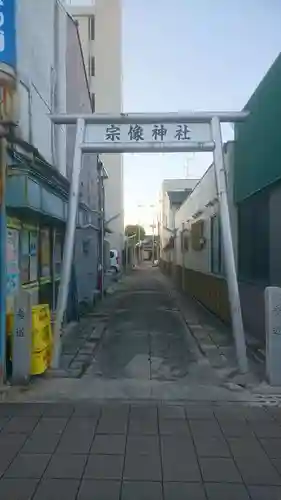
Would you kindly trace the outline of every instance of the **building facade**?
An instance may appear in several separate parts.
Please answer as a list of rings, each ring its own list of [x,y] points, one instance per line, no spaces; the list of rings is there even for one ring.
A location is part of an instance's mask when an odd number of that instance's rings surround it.
[[[67,9],[77,22],[84,56],[84,60],[92,99],[93,111],[99,113],[114,113],[119,114],[122,110],[122,15],[121,0],[95,0],[85,1],[85,5],[75,5],[75,0],[68,0]],[[111,234],[108,236],[111,248],[116,248],[121,254],[124,244],[124,218],[123,195],[123,158],[121,154],[102,154],[101,159],[109,177],[106,182],[105,203],[105,214]]]
[[[230,217],[242,311],[245,330],[256,340],[258,347],[265,344],[265,306],[264,293],[267,286],[281,287],[281,262],[280,258],[281,244],[280,219],[281,197],[281,142],[279,136],[279,125],[281,117],[281,55],[279,55],[244,108],[250,112],[246,122],[235,125],[235,140],[226,144],[224,149]],[[224,252],[220,224],[220,216],[214,168],[212,164],[190,195],[176,213],[175,226],[178,230],[174,235],[171,245],[161,255],[161,265],[166,272],[173,276],[178,285],[227,323],[231,322],[224,262]]]
[[[31,294],[33,304],[47,303],[55,310],[61,273],[63,246],[68,210],[68,203],[75,134],[73,127],[53,127],[48,114],[62,112],[91,113],[91,99],[77,27],[59,0],[41,0],[39,6],[37,0],[23,0],[16,3],[15,13],[17,60],[17,67],[14,96],[13,117],[17,124],[9,136],[7,155],[8,171],[6,195],[7,225],[7,311],[12,313],[16,295],[23,288]],[[69,320],[77,318],[79,302],[92,300],[97,284],[99,233],[99,218],[95,210],[98,206],[98,160],[96,155],[89,155],[84,161],[82,167],[73,270],[69,298],[71,302]],[[97,229],[89,235],[84,233],[84,227],[90,224]],[[46,29],[48,37],[42,37],[42,26]]]
[[[160,251],[162,256],[165,247],[166,247],[176,227],[175,220],[176,212],[194,188],[198,181],[198,179],[167,179],[162,182],[159,204],[160,211],[158,224],[159,224],[158,230],[160,238]]]
[[[224,259],[220,223],[220,218],[214,168],[212,164],[177,211],[175,217],[175,225],[177,229],[168,247],[164,248],[162,254],[162,265],[173,277],[177,284],[225,321],[229,321],[230,317],[226,282],[225,278]],[[231,194],[233,190],[233,142],[224,145],[224,150],[231,221],[235,252],[237,255],[236,224],[236,213]]]
[[[279,130],[279,125],[281,117],[281,54],[279,54],[244,108],[251,113],[243,126],[235,125],[234,176],[234,200],[237,207],[238,225],[238,248],[239,252],[238,267],[242,302],[248,306],[244,308],[244,316],[245,324],[259,339],[264,340],[264,290],[266,286],[281,286],[281,268],[280,251],[281,247],[280,218],[281,196],[281,144]]]

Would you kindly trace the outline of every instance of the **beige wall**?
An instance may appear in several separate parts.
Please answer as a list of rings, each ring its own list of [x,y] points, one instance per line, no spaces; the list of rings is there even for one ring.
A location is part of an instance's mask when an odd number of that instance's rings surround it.
[[[95,112],[100,113],[120,113],[122,109],[122,13],[121,0],[96,0],[95,5],[86,7],[69,7],[69,11],[79,23],[79,30],[91,92],[95,94]],[[124,237],[123,187],[123,156],[119,154],[104,155],[101,158],[110,178],[105,182],[105,201],[106,221],[120,214],[109,224],[109,228],[114,232],[108,236],[111,247],[121,251],[123,247]],[[89,40],[89,15],[95,15],[95,41]],[[95,56],[95,76],[91,76],[89,64],[91,56]]]
[[[122,53],[121,49],[122,43],[122,22],[121,17],[122,13],[120,0],[97,0],[95,9],[96,17],[96,27],[95,32],[96,36],[94,44],[94,51],[96,59],[96,73],[97,77],[94,79],[97,102],[96,107],[96,112],[121,112],[122,108]]]
[[[109,113],[120,113],[122,109],[122,18],[121,0],[97,0],[95,9],[96,17],[96,35],[94,44],[94,48],[96,71],[96,75],[93,79],[91,86],[96,95],[96,112]],[[112,248],[115,248],[120,251],[123,247],[124,222],[123,203],[123,159],[121,154],[112,154],[110,155],[102,155],[101,158],[109,175],[109,179],[106,182],[106,198],[105,207],[107,220],[121,214],[109,224],[110,229],[113,230],[113,234],[108,237]]]

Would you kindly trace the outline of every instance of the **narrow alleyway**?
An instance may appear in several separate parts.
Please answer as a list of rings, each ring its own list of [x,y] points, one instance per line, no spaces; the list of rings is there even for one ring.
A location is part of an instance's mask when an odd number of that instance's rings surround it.
[[[182,379],[188,375],[192,363],[196,363],[198,358],[198,352],[191,336],[187,329],[176,303],[171,294],[158,269],[152,267],[150,263],[135,273],[128,287],[119,297],[117,306],[112,311],[108,326],[108,330],[102,341],[95,358],[95,362],[87,374],[112,379],[125,378],[143,380],[158,380],[169,381]]]
[[[223,400],[248,401],[251,396],[247,387],[238,387],[238,391],[230,389],[226,382],[229,373],[237,371],[235,352],[232,338],[221,330],[221,326],[211,323],[211,318],[190,299],[181,297],[173,287],[171,281],[149,263],[144,263],[114,286],[115,290],[100,304],[93,314],[83,319],[78,327],[64,340],[61,361],[62,372],[38,380],[28,390],[28,397],[35,400],[77,399],[106,400],[110,399],[127,400],[157,400],[166,401],[197,400],[208,401]],[[19,397],[26,397],[25,393]]]

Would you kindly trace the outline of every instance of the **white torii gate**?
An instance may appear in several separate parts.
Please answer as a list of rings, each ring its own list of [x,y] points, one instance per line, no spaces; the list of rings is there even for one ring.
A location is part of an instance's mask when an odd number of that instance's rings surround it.
[[[171,152],[213,152],[217,189],[219,202],[229,298],[233,331],[235,340],[237,359],[240,371],[244,373],[248,371],[248,364],[242,316],[233,245],[229,211],[221,129],[221,122],[236,122],[245,120],[248,115],[246,111],[240,112],[204,112],[182,113],[150,113],[126,114],[122,113],[117,115],[104,114],[71,115],[65,114],[49,116],[53,123],[63,125],[76,125],[76,138],[70,192],[69,206],[63,255],[62,272],[58,298],[54,334],[54,346],[52,362],[52,368],[58,368],[61,349],[61,332],[67,301],[73,253],[79,192],[79,181],[83,153],[112,153]]]

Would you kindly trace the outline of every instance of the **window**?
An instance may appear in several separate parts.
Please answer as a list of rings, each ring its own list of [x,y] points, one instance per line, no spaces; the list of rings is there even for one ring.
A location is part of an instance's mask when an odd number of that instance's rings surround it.
[[[192,249],[196,251],[200,251],[203,249],[205,241],[204,236],[204,221],[202,220],[198,220],[191,225],[191,241]]]
[[[37,231],[31,231],[23,229],[20,234],[20,271],[21,283],[24,284],[38,280],[38,235]]]
[[[89,36],[90,40],[95,40],[95,16],[91,16],[89,19]]]
[[[95,76],[95,58],[93,55],[91,58],[91,76]]]
[[[40,265],[41,263],[40,276],[43,278],[49,278],[51,275],[51,261],[50,240],[50,230],[47,228],[44,228],[40,229]]]
[[[188,251],[189,247],[189,233],[187,229],[184,229],[181,233],[181,251],[184,252]]]
[[[57,232],[56,231],[54,239],[55,240],[54,249],[54,273],[55,277],[59,277],[61,272],[62,257],[63,251],[63,235]]]
[[[220,222],[220,218],[218,214],[211,218],[211,272],[215,274],[224,274],[223,254],[222,239]]]
[[[92,112],[95,112],[95,93],[92,93],[91,96],[91,100]]]
[[[31,231],[29,235],[29,240],[30,246],[29,244],[30,252],[30,281],[37,281],[38,277],[38,233],[33,231]]]
[[[20,271],[21,283],[24,284],[29,282],[29,232],[26,230],[22,230],[20,236]]]

